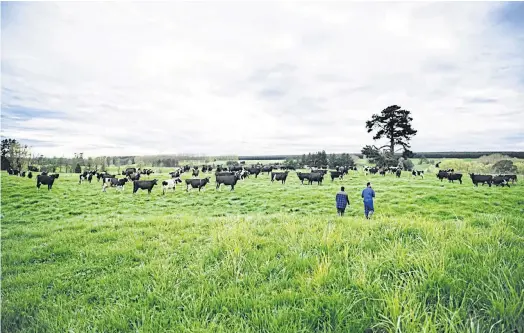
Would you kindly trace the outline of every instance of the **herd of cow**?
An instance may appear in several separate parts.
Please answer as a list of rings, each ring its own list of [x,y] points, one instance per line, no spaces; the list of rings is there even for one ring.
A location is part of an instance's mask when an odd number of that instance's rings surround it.
[[[342,166],[330,171],[326,168],[310,168],[310,172],[304,172],[296,171],[294,167],[267,165],[259,165],[245,166],[239,165],[227,167],[217,166],[215,171],[216,189],[220,189],[220,185],[230,186],[232,191],[239,180],[243,180],[254,174],[256,179],[260,173],[267,173],[270,177],[271,182],[278,181],[285,183],[290,170],[295,170],[302,185],[306,180],[309,185],[315,183],[321,185],[327,172],[332,180],[341,179],[351,171],[358,171],[356,166]],[[79,185],[86,181],[91,183],[94,176],[99,183],[102,179],[102,190],[104,193],[109,186],[122,190],[127,182],[133,182],[133,194],[140,190],[147,190],[150,194],[154,186],[158,184],[158,179],[148,180],[140,179],[144,175],[149,176],[155,172],[151,169],[131,168],[122,171],[123,178],[118,179],[115,174],[111,174],[94,170],[90,171],[85,171],[79,175]],[[200,168],[186,165],[168,174],[172,177],[161,182],[164,195],[168,189],[175,190],[176,185],[182,183],[181,175],[186,172],[191,172],[192,178],[185,179],[186,190],[195,189],[202,190],[210,181],[210,176],[198,179],[199,174],[213,171],[213,166],[204,165]],[[517,175],[483,175],[470,173],[473,185],[484,184],[509,187],[510,181],[513,185],[517,180]],[[383,176],[387,174],[394,174],[399,178],[403,170],[399,167],[390,167],[384,168],[364,166],[363,171],[367,174],[379,174]],[[36,176],[38,190],[42,184],[48,186],[49,191],[53,186],[55,179],[59,178],[59,174],[50,174],[43,172]],[[462,173],[455,173],[453,169],[438,170],[437,178],[441,180],[446,179],[450,182],[459,181],[462,185]],[[406,170],[414,177],[424,177],[424,170]],[[9,169],[8,174],[26,177],[25,171]],[[27,177],[31,179],[33,175],[29,170]]]

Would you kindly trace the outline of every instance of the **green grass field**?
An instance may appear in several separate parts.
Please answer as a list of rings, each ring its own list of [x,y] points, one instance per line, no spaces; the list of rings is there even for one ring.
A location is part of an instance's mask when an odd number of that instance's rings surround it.
[[[406,175],[369,176],[353,172],[342,181],[325,181],[323,185],[301,185],[293,171],[285,185],[270,182],[267,174],[241,181],[232,193],[226,187],[216,192],[213,175],[205,191],[186,193],[183,185],[163,196],[161,186],[155,187],[151,196],[142,190],[134,195],[129,184],[122,193],[113,188],[103,193],[99,182],[78,184],[78,175],[61,174],[50,193],[45,186],[37,193],[34,179],[13,177],[2,172],[1,204],[2,208],[2,332],[524,332],[524,187],[521,183],[507,188],[480,186],[476,189],[466,175],[463,185],[437,181],[433,172],[418,180]],[[376,191],[375,214],[372,220],[364,219],[360,193],[369,179]],[[346,187],[351,203],[344,218],[337,217],[334,197],[342,184]],[[148,178],[167,179],[167,174],[154,174]]]

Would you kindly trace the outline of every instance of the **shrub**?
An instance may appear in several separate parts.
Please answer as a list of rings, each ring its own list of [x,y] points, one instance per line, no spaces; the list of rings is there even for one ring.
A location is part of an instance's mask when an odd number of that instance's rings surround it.
[[[410,159],[406,159],[402,161],[404,171],[405,170],[412,170],[414,168],[414,164]]]
[[[511,160],[500,160],[493,165],[493,171],[496,173],[500,173],[505,174],[510,173],[508,174],[513,174],[517,172],[517,168]]]

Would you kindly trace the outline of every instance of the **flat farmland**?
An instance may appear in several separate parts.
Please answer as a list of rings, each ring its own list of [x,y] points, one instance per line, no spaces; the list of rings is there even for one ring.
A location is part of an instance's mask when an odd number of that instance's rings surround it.
[[[226,187],[215,190],[214,173],[204,191],[185,191],[185,184],[162,195],[162,185],[155,186],[150,196],[145,190],[132,195],[132,185],[127,184],[122,192],[110,187],[104,194],[100,182],[78,184],[78,174],[61,174],[50,192],[45,185],[37,192],[35,180],[2,174],[1,202],[2,206],[2,332],[365,332],[458,332],[523,332],[524,325],[524,187],[518,183],[508,188],[481,186],[475,188],[466,173],[463,184],[440,182],[431,171],[423,179],[403,173],[401,178],[352,172],[342,180],[325,180],[322,185],[302,185],[292,170],[285,185],[270,182],[267,173],[239,181],[233,192]],[[360,193],[369,180],[376,191],[375,214],[372,220],[365,220]],[[336,215],[335,194],[344,185],[352,203],[342,218]],[[164,173],[143,178],[165,180],[170,176]]]

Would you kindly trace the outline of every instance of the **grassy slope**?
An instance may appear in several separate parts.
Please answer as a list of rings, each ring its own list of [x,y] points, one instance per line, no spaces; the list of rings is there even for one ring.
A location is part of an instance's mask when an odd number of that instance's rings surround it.
[[[253,331],[284,332],[317,331],[360,332],[369,327],[390,332],[470,332],[507,332],[524,326],[524,188],[520,185],[504,188],[473,187],[469,178],[463,185],[440,182],[432,174],[423,180],[409,177],[351,175],[343,181],[327,182],[323,185],[301,186],[295,174],[291,173],[287,185],[271,184],[266,175],[240,182],[234,192],[214,190],[212,183],[205,192],[186,193],[180,188],[163,196],[158,186],[149,197],[145,191],[133,196],[129,186],[120,194],[113,188],[102,194],[100,183],[78,185],[76,175],[61,175],[52,191],[36,192],[35,181],[2,174],[2,332],[65,332],[116,332],[131,331],[152,332],[209,331],[228,332]],[[373,182],[377,195],[376,205],[377,213],[372,221],[364,220],[359,194],[368,178]],[[337,218],[334,207],[334,195],[341,184],[345,185],[352,204],[345,218]]]

